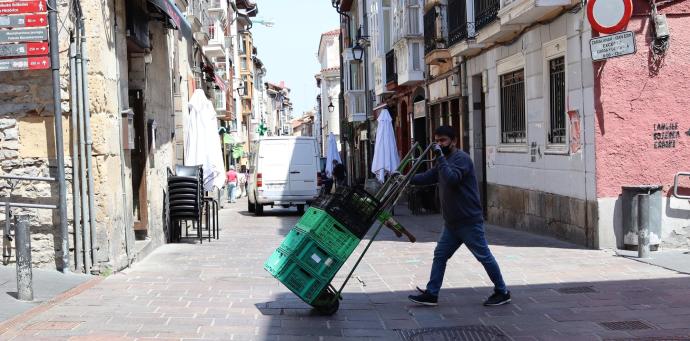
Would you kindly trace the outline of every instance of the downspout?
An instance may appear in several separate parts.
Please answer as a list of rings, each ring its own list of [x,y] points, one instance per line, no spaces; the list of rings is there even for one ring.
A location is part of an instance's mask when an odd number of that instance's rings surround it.
[[[81,81],[83,85],[84,118],[84,124],[86,144],[86,175],[88,179],[88,193],[89,225],[90,229],[89,234],[90,240],[88,240],[90,247],[89,252],[91,264],[96,264],[95,250],[98,250],[95,236],[96,232],[95,203],[94,179],[92,167],[92,133],[90,125],[90,109],[88,77],[88,62],[86,42],[86,33],[83,15],[80,19],[81,38],[82,76]]]
[[[66,273],[70,271],[69,248],[69,240],[67,222],[66,186],[65,177],[64,148],[63,139],[60,70],[58,28],[58,12],[56,0],[47,0],[48,13],[50,52],[53,106],[54,114],[55,146],[57,166],[57,177],[59,197],[59,208],[61,251],[61,260],[62,258],[61,272]]]
[[[121,76],[120,62],[116,59],[116,68],[118,111],[117,115],[119,144],[120,168],[122,199],[122,207],[124,211],[122,219],[122,227],[125,245],[125,251],[127,259],[128,268],[131,265],[129,235],[129,219],[127,219],[130,211],[127,199],[125,163],[123,134],[122,129],[123,120],[122,119],[122,103]],[[119,52],[118,45],[118,31],[117,0],[113,0],[113,19],[114,23],[113,28],[113,34],[114,50]]]
[[[84,254],[84,272],[88,274],[91,270],[90,239],[90,234],[89,219],[87,186],[86,171],[86,149],[85,136],[84,113],[84,105],[83,96],[84,92],[83,83],[79,78],[83,75],[83,58],[81,54],[81,45],[77,50],[76,62],[77,78],[77,90],[79,98],[78,103],[78,118],[79,140],[79,160],[81,192],[81,204],[83,232],[82,239]],[[78,37],[77,41],[81,43],[81,36],[82,32],[78,30]]]
[[[79,271],[82,267],[81,226],[81,221],[82,217],[79,203],[80,199],[79,170],[78,166],[79,162],[78,153],[79,149],[78,138],[79,132],[77,119],[78,111],[77,102],[78,104],[76,62],[76,46],[74,32],[71,32],[70,51],[69,55],[70,59],[70,91],[71,113],[70,117],[72,149],[72,168],[73,220],[75,256],[75,271]]]
[[[342,31],[342,22],[340,23],[341,31],[339,35],[339,49],[340,71],[340,88],[338,100],[339,102],[339,117],[341,128],[341,144],[344,140],[343,156],[345,160],[347,169],[347,179],[346,179],[348,186],[352,186],[352,173],[353,175],[352,162],[348,151],[354,146],[349,142],[353,141],[352,137],[348,140],[343,137],[347,135],[342,133],[343,128],[341,123],[345,121],[345,99],[344,94],[345,90],[344,77],[345,75],[343,54],[344,50],[344,41]],[[347,28],[347,32],[350,33],[350,17],[347,13],[340,10],[339,3],[334,2],[332,5],[340,16],[346,19]],[[349,129],[349,121],[348,126],[346,129]],[[348,135],[352,133],[350,130]]]
[[[371,160],[373,160],[373,148],[371,142],[371,121],[370,112],[371,100],[369,97],[369,55],[370,51],[369,46],[365,46],[366,49],[363,55],[364,81],[365,93],[365,110],[366,122],[367,136],[365,152],[365,185],[370,176],[371,169]],[[364,29],[363,36],[368,36],[368,21],[367,0],[363,0],[362,12],[363,14],[363,27]]]

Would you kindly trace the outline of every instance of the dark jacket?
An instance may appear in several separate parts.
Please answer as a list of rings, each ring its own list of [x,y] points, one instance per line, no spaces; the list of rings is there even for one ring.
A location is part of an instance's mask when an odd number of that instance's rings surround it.
[[[438,184],[443,218],[449,227],[455,227],[483,222],[483,212],[480,199],[478,186],[473,163],[469,155],[462,151],[457,150],[447,157],[441,156],[436,159],[436,165],[429,171],[414,176],[411,182],[412,184],[425,185]]]

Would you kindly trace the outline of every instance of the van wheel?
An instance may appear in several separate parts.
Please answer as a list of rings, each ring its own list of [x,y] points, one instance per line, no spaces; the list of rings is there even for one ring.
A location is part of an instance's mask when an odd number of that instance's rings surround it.
[[[299,214],[304,214],[305,210],[305,205],[303,204],[299,204],[301,205],[297,205],[297,210]]]
[[[248,207],[247,205],[248,209],[247,207],[248,212],[253,213],[255,212],[255,207],[253,203],[248,199],[247,198]]]
[[[262,205],[257,202],[254,206],[254,212],[256,216],[260,216],[263,215],[264,208],[263,205]]]

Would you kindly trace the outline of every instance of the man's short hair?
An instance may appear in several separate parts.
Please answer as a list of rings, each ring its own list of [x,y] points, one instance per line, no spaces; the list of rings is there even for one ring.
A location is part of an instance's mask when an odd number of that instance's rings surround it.
[[[434,134],[437,136],[445,136],[451,139],[452,140],[456,138],[456,135],[454,130],[452,127],[443,125],[445,126],[441,126],[436,129]]]

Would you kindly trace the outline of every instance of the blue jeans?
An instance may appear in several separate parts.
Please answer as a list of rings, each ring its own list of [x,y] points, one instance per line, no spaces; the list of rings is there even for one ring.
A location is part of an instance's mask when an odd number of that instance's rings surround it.
[[[233,183],[229,183],[231,184],[227,184],[227,191],[228,201],[230,202],[234,202],[236,201],[235,197],[235,193],[236,185]]]
[[[492,254],[485,239],[484,232],[483,223],[472,224],[474,225],[459,226],[451,228],[445,226],[442,235],[435,249],[430,279],[427,285],[427,291],[431,294],[437,296],[442,286],[443,279],[446,268],[447,262],[462,244],[465,244],[470,251],[474,256],[484,267],[494,285],[494,291],[506,293],[507,289],[503,280],[499,266]]]

